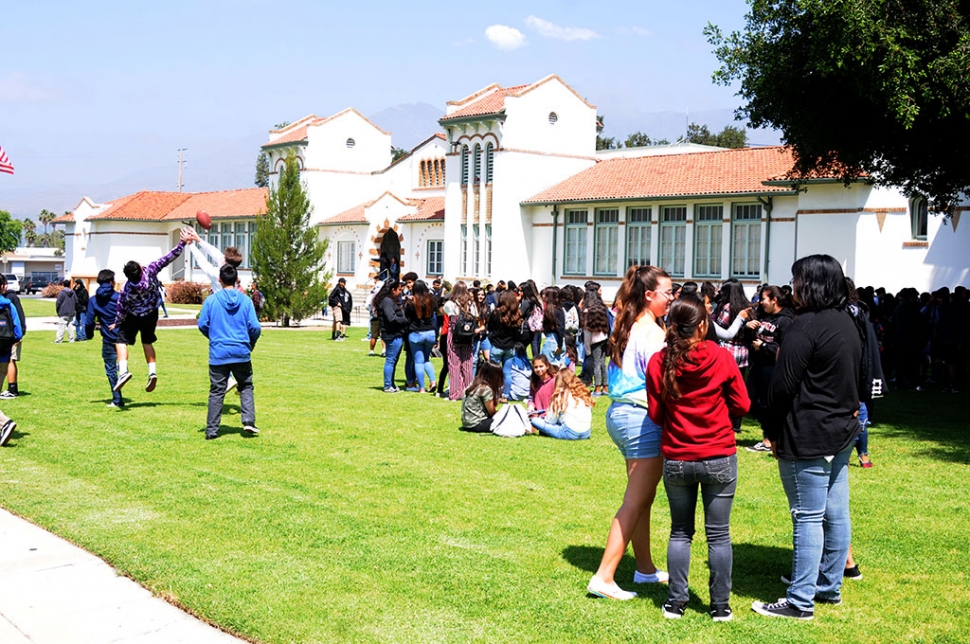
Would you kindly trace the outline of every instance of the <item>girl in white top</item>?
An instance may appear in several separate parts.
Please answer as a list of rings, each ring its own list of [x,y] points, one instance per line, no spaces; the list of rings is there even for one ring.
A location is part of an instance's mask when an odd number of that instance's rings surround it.
[[[562,369],[557,373],[554,391],[545,418],[535,417],[531,421],[533,426],[540,434],[564,440],[580,440],[589,439],[591,434],[592,408],[595,404],[588,389],[573,372],[567,369]]]

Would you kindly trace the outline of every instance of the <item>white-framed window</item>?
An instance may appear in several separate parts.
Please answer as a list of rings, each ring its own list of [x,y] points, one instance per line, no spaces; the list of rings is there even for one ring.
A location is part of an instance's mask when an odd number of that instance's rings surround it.
[[[494,145],[490,142],[485,145],[485,164],[486,168],[485,175],[485,179],[486,183],[492,183],[493,179]]]
[[[649,265],[651,261],[650,253],[651,239],[651,207],[631,207],[627,208],[626,223],[627,267]]]
[[[491,224],[485,224],[485,276],[490,276],[492,271],[492,228]]]
[[[723,206],[718,204],[711,205],[699,205],[695,206],[694,225],[694,262],[693,277],[720,277],[721,273],[722,242],[723,226]]]
[[[659,265],[672,277],[683,277],[685,273],[686,233],[687,206],[661,206],[660,211],[660,234]]]
[[[338,241],[337,246],[337,273],[354,273],[354,265],[355,241]]]
[[[233,223],[224,223],[220,225],[221,235],[221,245],[219,245],[220,249],[224,251],[226,248],[234,245],[233,232]]]
[[[594,250],[593,269],[595,275],[616,275],[618,259],[619,215],[619,208],[599,208],[595,210],[594,233]]]
[[[468,228],[466,224],[461,224],[461,271],[467,274],[468,262]]]
[[[580,275],[586,273],[586,255],[588,210],[567,210],[565,214],[565,222],[564,241],[565,245],[564,262],[564,273]]]
[[[480,268],[480,234],[480,226],[476,223],[472,228],[472,237],[471,241],[472,245],[472,251],[473,263],[472,274],[478,275]]]
[[[467,145],[463,145],[461,153],[461,185],[467,185],[468,181],[469,159],[469,150]]]
[[[922,241],[927,240],[928,232],[928,201],[923,197],[917,197],[912,200],[910,213],[911,221],[912,239]]]
[[[243,258],[241,267],[246,268],[250,268],[249,255],[249,237],[247,233],[247,224],[243,222],[237,222],[234,224],[235,236],[235,240],[234,244]]]
[[[762,206],[758,204],[733,204],[732,231],[732,277],[759,277],[761,273],[760,268],[761,240],[761,226]]]
[[[428,240],[427,245],[427,252],[426,256],[427,266],[427,274],[433,276],[441,276],[443,273],[443,240]]]

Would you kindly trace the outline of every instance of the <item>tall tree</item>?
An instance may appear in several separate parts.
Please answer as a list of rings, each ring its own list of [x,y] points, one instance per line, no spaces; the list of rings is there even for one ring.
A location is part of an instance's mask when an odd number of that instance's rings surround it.
[[[630,133],[622,146],[629,148],[636,147],[643,147],[655,145],[669,145],[669,140],[664,138],[655,141],[648,135],[639,131],[636,132],[631,134]]]
[[[598,131],[596,139],[596,150],[605,150],[616,149],[623,146],[615,137],[606,137],[602,136],[601,131]],[[605,129],[605,117],[601,115],[597,115],[597,121],[604,127],[601,129]]]
[[[9,212],[0,209],[0,253],[11,252],[15,250],[19,244],[22,227],[20,222],[12,218]]]
[[[693,143],[728,148],[736,148],[745,147],[747,143],[747,135],[745,130],[732,126],[727,126],[719,133],[715,134],[710,131],[707,125],[701,125],[694,123],[690,123],[688,127],[687,137],[687,141]]]
[[[55,248],[55,256],[63,256],[65,251],[66,239],[66,232],[62,229],[55,229],[51,234],[52,244]]]
[[[269,185],[270,164],[268,155],[264,152],[260,152],[257,158],[255,172],[255,180],[254,184],[258,187],[263,188],[267,188]]]
[[[392,163],[396,161],[409,153],[409,150],[392,146],[391,148],[392,156]]]
[[[43,209],[38,216],[38,220],[43,224],[44,228],[44,234],[46,235],[48,232],[48,227],[51,222],[57,217],[53,212]]]
[[[951,211],[960,194],[970,191],[970,46],[970,2],[960,0],[751,0],[744,30],[726,36],[711,24],[704,30],[722,66],[714,73],[714,82],[725,85],[740,81],[739,95],[745,101],[737,113],[755,127],[776,127],[795,154],[794,177],[828,174],[851,180],[864,173],[874,184],[900,186],[908,195],[926,194],[937,211]]]
[[[36,230],[36,224],[31,218],[25,218],[21,223],[23,234],[23,239],[26,246],[33,246],[36,242],[37,237]]]
[[[286,157],[285,167],[275,188],[270,188],[266,215],[258,219],[251,253],[252,267],[262,293],[266,315],[281,321],[283,326],[288,326],[291,319],[297,321],[304,319],[320,308],[327,298],[327,285],[331,276],[329,271],[323,272],[328,240],[320,240],[316,229],[308,225],[312,207],[301,180],[296,157],[291,154]]]

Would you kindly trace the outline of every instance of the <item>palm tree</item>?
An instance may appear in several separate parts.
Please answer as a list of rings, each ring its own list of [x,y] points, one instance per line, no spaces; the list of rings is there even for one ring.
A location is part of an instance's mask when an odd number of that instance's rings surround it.
[[[54,213],[47,210],[43,209],[38,216],[38,220],[43,224],[44,228],[44,234],[46,235],[48,232],[48,225],[57,217]]]
[[[32,246],[37,242],[36,224],[31,218],[25,218],[22,223],[23,236],[25,244],[28,246]]]

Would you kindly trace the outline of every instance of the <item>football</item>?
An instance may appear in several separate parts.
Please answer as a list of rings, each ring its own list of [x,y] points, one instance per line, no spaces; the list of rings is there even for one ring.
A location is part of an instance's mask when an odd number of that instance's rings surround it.
[[[206,230],[210,229],[212,223],[211,216],[204,210],[198,210],[196,214],[196,219],[199,225]]]

